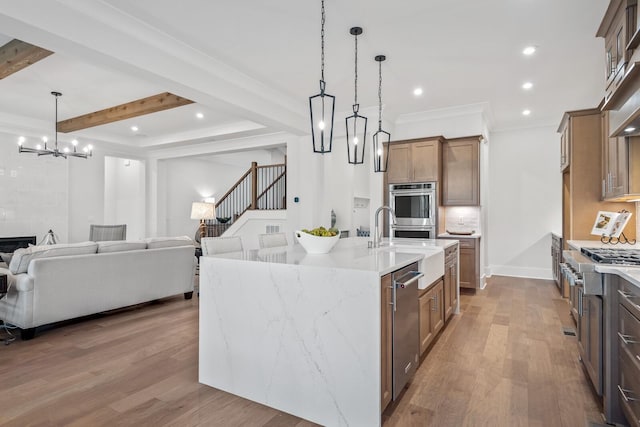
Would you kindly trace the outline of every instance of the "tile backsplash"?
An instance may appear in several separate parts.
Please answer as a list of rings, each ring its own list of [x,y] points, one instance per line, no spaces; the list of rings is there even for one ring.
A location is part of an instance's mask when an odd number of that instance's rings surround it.
[[[481,233],[480,207],[474,206],[470,206],[468,207],[447,207],[443,209],[444,215],[443,213],[445,224],[445,229],[452,230],[473,230],[478,233]]]

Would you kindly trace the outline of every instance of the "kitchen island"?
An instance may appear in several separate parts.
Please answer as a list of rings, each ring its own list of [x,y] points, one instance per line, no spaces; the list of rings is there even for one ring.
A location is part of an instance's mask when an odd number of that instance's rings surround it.
[[[381,402],[381,320],[381,277],[415,262],[419,263],[421,270],[430,269],[430,259],[443,260],[443,250],[457,241],[416,240],[384,242],[381,248],[367,248],[367,238],[342,238],[330,253],[320,255],[308,254],[298,245],[200,258],[200,317],[199,382],[323,425],[380,426]],[[418,285],[423,288],[430,285],[426,279]]]

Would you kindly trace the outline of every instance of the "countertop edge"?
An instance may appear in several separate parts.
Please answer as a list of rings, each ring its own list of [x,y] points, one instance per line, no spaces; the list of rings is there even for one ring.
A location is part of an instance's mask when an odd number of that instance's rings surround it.
[[[468,239],[472,238],[477,239],[479,239],[483,236],[479,233],[475,233],[470,235],[457,235],[446,233],[442,233],[437,235],[437,238],[454,239]]]
[[[631,283],[636,286],[640,288],[640,267],[619,266],[611,265],[599,264],[601,265],[596,265],[595,270],[598,272],[606,274],[615,274]]]

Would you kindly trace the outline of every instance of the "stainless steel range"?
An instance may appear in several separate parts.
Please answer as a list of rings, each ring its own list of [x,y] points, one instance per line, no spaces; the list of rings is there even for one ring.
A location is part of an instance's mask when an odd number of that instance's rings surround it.
[[[578,347],[581,360],[597,394],[603,398],[603,414],[608,423],[622,422],[617,389],[618,365],[617,329],[618,325],[618,301],[616,291],[617,287],[608,274],[602,274],[595,270],[597,265],[640,266],[640,250],[609,247],[602,248],[592,247],[583,247],[581,251],[569,250],[563,251],[564,262],[561,267],[564,276],[572,287],[572,291],[577,307],[577,325]]]

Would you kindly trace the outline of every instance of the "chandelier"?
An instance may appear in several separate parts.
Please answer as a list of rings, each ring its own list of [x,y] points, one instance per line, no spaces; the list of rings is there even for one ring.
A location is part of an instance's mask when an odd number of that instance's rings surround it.
[[[77,149],[78,141],[74,139],[72,142],[72,148],[66,146],[61,150],[59,149],[57,136],[58,130],[58,98],[63,94],[54,91],[50,93],[55,97],[55,135],[53,148],[49,148],[47,145],[48,139],[45,135],[42,139],[44,145],[38,144],[35,148],[25,147],[24,143],[26,140],[24,136],[19,137],[18,143],[19,153],[33,153],[42,156],[52,155],[54,157],[62,157],[66,159],[68,157],[74,157],[87,158],[92,156],[92,151],[93,147],[90,145],[85,146],[80,153]]]

